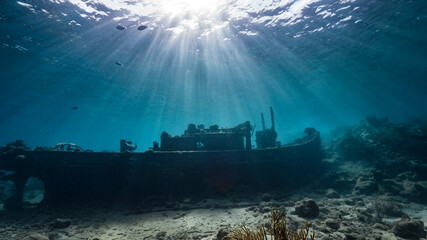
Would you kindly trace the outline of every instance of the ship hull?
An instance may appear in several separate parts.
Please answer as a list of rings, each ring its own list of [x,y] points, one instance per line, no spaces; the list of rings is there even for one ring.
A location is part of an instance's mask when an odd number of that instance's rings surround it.
[[[45,191],[43,203],[48,204],[74,203],[94,201],[123,202],[137,203],[153,197],[164,199],[197,198],[205,198],[234,193],[239,194],[252,194],[257,192],[278,191],[286,191],[302,184],[319,170],[322,154],[318,131],[309,141],[282,147],[252,150],[206,151],[179,151],[159,152],[149,151],[141,153],[125,152],[121,153],[52,151],[16,150],[3,153],[0,158],[0,169],[15,172],[11,175],[4,176],[2,180],[13,180],[18,192],[8,201],[12,204],[5,207],[19,207],[22,196],[23,186],[29,177],[36,177],[44,183]]]

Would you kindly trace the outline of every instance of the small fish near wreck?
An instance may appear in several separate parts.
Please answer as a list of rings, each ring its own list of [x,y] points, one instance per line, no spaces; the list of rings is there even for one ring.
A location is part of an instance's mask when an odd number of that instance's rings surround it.
[[[145,30],[148,26],[144,25],[140,25],[138,28],[138,30],[143,31],[141,30]]]
[[[202,125],[189,124],[184,134],[180,136],[173,136],[164,131],[161,135],[161,143],[153,142],[153,146],[144,152],[134,152],[137,146],[126,140],[120,140],[120,152],[95,152],[83,149],[75,144],[65,143],[58,144],[51,148],[47,147],[28,148],[22,140],[18,140],[1,148],[0,161],[0,169],[13,173],[0,177],[0,180],[11,180],[15,185],[17,193],[5,201],[4,208],[9,209],[18,209],[22,207],[22,200],[25,183],[29,177],[39,178],[44,184],[46,190],[42,204],[78,204],[93,201],[139,203],[150,197],[169,198],[196,198],[200,199],[214,197],[226,194],[241,194],[252,195],[257,192],[274,191],[284,191],[303,184],[308,179],[305,174],[318,172],[322,157],[320,134],[313,128],[306,128],[306,136],[292,143],[284,145],[278,144],[272,109],[271,108],[272,126],[269,130],[264,128],[256,133],[256,150],[252,145],[253,126],[248,121],[231,128],[220,128],[217,124],[206,128]]]
[[[121,31],[126,29],[126,27],[122,25],[118,25],[115,27],[119,30],[121,30]]]

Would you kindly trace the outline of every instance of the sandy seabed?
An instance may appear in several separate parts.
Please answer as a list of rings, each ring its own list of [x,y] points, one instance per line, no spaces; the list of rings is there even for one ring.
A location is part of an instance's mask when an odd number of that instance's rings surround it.
[[[206,199],[195,203],[190,199],[186,199],[170,208],[147,209],[124,207],[87,206],[55,207],[40,206],[36,208],[29,208],[14,212],[0,211],[0,239],[48,240],[63,239],[102,240],[135,239],[221,239],[223,234],[242,225],[255,229],[262,225],[268,227],[271,220],[271,210],[276,208],[286,212],[289,228],[298,229],[304,222],[308,222],[311,230],[316,232],[316,239],[401,239],[392,232],[393,222],[398,221],[400,217],[384,217],[380,220],[376,219],[378,214],[375,206],[378,201],[375,197],[355,195],[326,197],[325,194],[321,194],[308,187],[295,193],[281,196],[274,194],[266,193],[246,199]],[[394,204],[412,219],[420,219],[426,226],[427,220],[427,206],[406,201],[397,197],[389,197],[386,201]],[[301,200],[308,198],[314,200],[319,208],[319,215],[313,218],[301,217],[295,212],[295,208]]]

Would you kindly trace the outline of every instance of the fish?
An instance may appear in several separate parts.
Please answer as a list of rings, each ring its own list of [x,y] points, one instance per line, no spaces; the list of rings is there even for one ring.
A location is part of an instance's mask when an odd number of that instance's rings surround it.
[[[138,28],[138,30],[143,31],[141,30],[145,30],[148,26],[144,25],[140,25]]]
[[[116,63],[115,61],[116,65],[121,66],[123,66],[123,63],[116,61]]]
[[[125,30],[126,28],[126,27],[121,25],[117,25],[116,28],[119,30]]]
[[[79,108],[77,106],[73,106],[72,108],[73,110],[77,110]]]

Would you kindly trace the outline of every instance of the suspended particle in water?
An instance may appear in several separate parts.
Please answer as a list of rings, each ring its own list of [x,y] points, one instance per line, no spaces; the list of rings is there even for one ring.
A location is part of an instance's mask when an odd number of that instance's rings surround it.
[[[73,106],[72,108],[73,110],[77,110],[79,108],[77,106]]]

